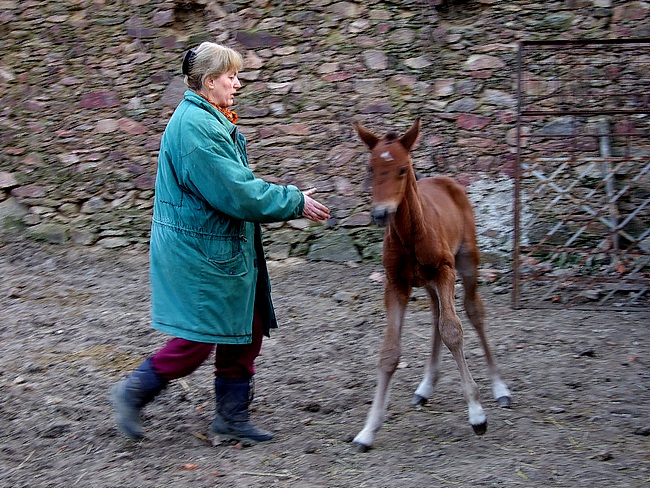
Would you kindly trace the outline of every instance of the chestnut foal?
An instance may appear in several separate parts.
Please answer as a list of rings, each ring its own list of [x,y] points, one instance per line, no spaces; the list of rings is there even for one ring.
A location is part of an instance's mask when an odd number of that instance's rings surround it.
[[[410,152],[419,134],[420,122],[418,118],[409,130],[401,136],[392,131],[380,138],[359,124],[355,125],[358,135],[370,150],[369,168],[372,179],[372,217],[377,224],[385,227],[382,259],[386,276],[384,295],[387,324],[379,358],[379,370],[375,396],[365,424],[353,441],[363,453],[372,447],[376,432],[380,429],[387,408],[389,384],[401,355],[401,334],[405,312],[413,287],[423,287],[428,291],[433,317],[432,351],[424,377],[415,392],[413,404],[424,404],[431,395],[440,373],[440,350],[443,342],[450,351],[460,371],[461,389],[468,406],[469,422],[476,434],[483,435],[487,428],[487,419],[479,400],[479,390],[469,370],[463,351],[463,329],[455,308],[454,295],[457,269],[464,287],[464,306],[469,319],[477,332],[485,354],[494,397],[501,407],[510,407],[510,391],[500,376],[499,369],[488,343],[485,331],[483,302],[478,294],[477,270],[479,259],[473,210],[464,189],[448,177],[435,177],[416,180],[410,157]]]

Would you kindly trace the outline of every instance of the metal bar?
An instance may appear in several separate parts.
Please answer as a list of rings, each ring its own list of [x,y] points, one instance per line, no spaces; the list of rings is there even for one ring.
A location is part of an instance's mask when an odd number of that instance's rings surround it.
[[[607,160],[611,155],[611,147],[609,133],[609,121],[604,117],[599,120],[599,131],[608,134],[599,138],[601,155],[604,159],[601,164],[601,173],[605,182],[606,193],[609,201],[609,210],[611,221],[616,229],[620,216],[616,204],[612,200],[614,192],[614,187],[612,178],[606,176],[611,174],[611,168]],[[615,228],[611,235],[611,240],[613,249],[619,249],[619,239]]]
[[[513,243],[513,258],[512,305],[515,309],[519,308],[519,303],[520,261],[519,249],[520,241],[520,195],[521,165],[521,111],[522,89],[522,48],[523,44],[520,40],[517,56],[517,108],[516,131],[516,140],[517,148],[514,172],[515,180],[514,196],[513,217],[514,236]]]
[[[601,39],[597,40],[587,39],[557,40],[525,40],[519,42],[522,49],[528,46],[552,46],[565,45],[569,46],[576,45],[621,45],[638,44],[640,45],[650,43],[650,37],[640,37],[642,38],[628,39]]]
[[[531,133],[525,137],[532,138],[558,139],[573,137],[595,138],[604,137],[604,134],[594,133],[577,133],[545,134],[539,134]],[[616,133],[616,136],[627,136],[641,138],[645,138],[650,137],[650,133]],[[611,158],[614,159],[621,159],[619,158]],[[562,114],[566,114],[563,111]],[[603,114],[600,111],[599,114]]]
[[[641,110],[626,109],[628,110],[562,110],[556,111],[528,110],[524,110],[520,113],[522,117],[531,116],[556,115],[641,115],[650,113],[650,109]]]

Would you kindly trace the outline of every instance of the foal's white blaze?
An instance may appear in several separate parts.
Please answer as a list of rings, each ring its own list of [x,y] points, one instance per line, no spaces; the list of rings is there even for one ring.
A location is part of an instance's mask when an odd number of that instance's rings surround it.
[[[388,150],[380,154],[380,156],[383,159],[387,161],[391,161],[394,160],[394,159]]]

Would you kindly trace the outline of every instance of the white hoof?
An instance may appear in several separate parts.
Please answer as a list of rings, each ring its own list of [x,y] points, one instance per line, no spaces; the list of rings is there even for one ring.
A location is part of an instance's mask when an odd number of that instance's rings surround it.
[[[374,439],[374,435],[370,432],[364,429],[353,439],[353,442],[357,447],[360,452],[366,452],[371,449]]]
[[[511,394],[508,388],[505,383],[500,380],[494,380],[492,390],[493,396],[498,402],[503,407],[501,398],[511,399]]]
[[[483,425],[487,423],[487,417],[480,403],[473,402],[468,405],[469,421],[472,426],[478,426]]]

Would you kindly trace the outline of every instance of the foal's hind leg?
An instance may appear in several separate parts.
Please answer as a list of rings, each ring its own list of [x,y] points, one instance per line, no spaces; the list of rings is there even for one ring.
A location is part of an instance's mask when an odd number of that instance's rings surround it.
[[[463,248],[458,254],[456,258],[456,267],[461,277],[464,288],[464,306],[469,319],[478,334],[486,359],[489,376],[491,380],[493,396],[501,407],[508,408],[511,403],[511,394],[507,386],[501,377],[498,365],[489,345],[484,323],[485,314],[482,300],[478,293],[477,269],[478,265],[478,258],[474,257]]]
[[[434,290],[428,290],[430,295],[430,300],[432,315],[432,348],[430,357],[425,369],[425,373],[423,378],[415,392],[412,402],[415,405],[424,405],[433,393],[436,384],[440,375],[440,357],[442,342],[439,327],[440,309],[439,304],[439,300]]]
[[[441,266],[436,281],[430,285],[435,286],[440,302],[441,317],[439,327],[442,341],[449,349],[457,364],[460,375],[462,392],[467,402],[469,421],[476,434],[481,435],[485,433],[487,428],[487,418],[481,405],[478,387],[472,377],[465,358],[463,347],[463,332],[461,322],[456,312],[454,292],[455,284],[455,271],[448,266]]]
[[[384,298],[387,317],[387,326],[385,331],[379,359],[379,369],[375,395],[363,429],[357,434],[353,441],[358,447],[363,453],[372,447],[375,435],[382,425],[388,402],[390,381],[397,367],[401,352],[401,335],[404,316],[410,293],[410,288],[398,289],[388,282],[385,289]]]

